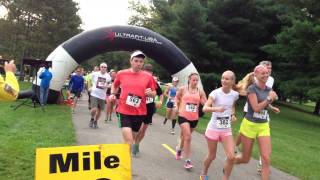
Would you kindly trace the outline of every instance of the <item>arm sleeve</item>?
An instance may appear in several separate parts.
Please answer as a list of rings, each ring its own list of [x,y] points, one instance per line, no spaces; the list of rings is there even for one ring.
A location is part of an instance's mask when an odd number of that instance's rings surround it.
[[[118,73],[113,83],[114,88],[117,88],[120,84],[121,73]]]
[[[12,101],[16,99],[18,95],[19,91],[19,85],[17,80],[15,76],[12,72],[8,72],[6,73],[6,77],[5,81],[1,75],[0,78],[0,101]]]
[[[253,85],[250,85],[247,90],[247,95],[251,94],[252,93],[256,93],[255,89]]]
[[[156,83],[156,87],[157,85],[156,90],[156,94],[159,96],[163,94],[162,90],[158,83]]]
[[[213,91],[209,94],[210,98],[211,96],[214,101],[216,98],[216,93],[217,92]]]
[[[72,89],[73,79],[73,75],[70,79],[68,87],[68,89]]]
[[[84,78],[82,76],[81,83],[81,88],[80,88],[82,92],[84,88]]]

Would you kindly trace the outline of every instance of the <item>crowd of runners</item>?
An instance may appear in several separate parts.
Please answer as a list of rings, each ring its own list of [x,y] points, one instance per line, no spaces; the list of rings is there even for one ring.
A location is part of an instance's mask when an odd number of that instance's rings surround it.
[[[141,51],[134,51],[129,58],[130,68],[118,71],[109,70],[106,63],[102,63],[91,72],[84,76],[83,69],[79,66],[70,78],[68,90],[68,97],[73,99],[72,111],[74,114],[78,98],[80,98],[82,92],[87,91],[89,98],[89,108],[91,117],[88,126],[94,129],[99,127],[99,121],[102,111],[106,111],[105,122],[112,121],[112,113],[116,112],[124,143],[131,144],[131,152],[134,157],[140,152],[139,145],[143,139],[148,128],[152,123],[152,118],[157,108],[161,107],[163,102],[166,109],[166,114],[163,124],[171,121],[170,133],[174,136],[176,123],[180,126],[179,142],[176,148],[176,160],[185,159],[183,167],[188,170],[194,167],[191,158],[191,146],[192,134],[198,123],[200,111],[212,114],[205,132],[208,152],[206,157],[204,157],[202,171],[200,175],[200,180],[208,180],[208,169],[216,157],[218,141],[222,143],[226,157],[223,167],[223,178],[228,179],[235,164],[248,163],[252,152],[254,141],[257,140],[259,146],[260,158],[258,169],[261,174],[262,179],[269,179],[270,169],[271,142],[268,109],[277,113],[281,110],[271,105],[277,98],[277,94],[272,88],[274,80],[271,76],[272,65],[270,61],[263,61],[258,65],[244,78],[236,84],[236,74],[228,69],[221,75],[221,87],[213,90],[207,97],[204,91],[199,86],[199,73],[191,72],[187,77],[187,84],[180,85],[178,77],[173,77],[172,82],[165,87],[163,93],[156,77],[153,73],[153,68],[151,64],[145,64],[146,55]],[[240,96],[247,97],[247,102],[244,108],[244,114],[238,136],[234,139],[232,133],[232,123],[236,121],[235,105]]]

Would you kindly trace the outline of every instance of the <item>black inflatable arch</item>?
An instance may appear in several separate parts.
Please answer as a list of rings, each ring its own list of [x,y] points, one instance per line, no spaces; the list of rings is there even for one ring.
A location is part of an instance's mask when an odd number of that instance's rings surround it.
[[[126,51],[141,50],[149,57],[165,68],[173,76],[178,76],[181,84],[186,80],[186,76],[191,72],[198,72],[190,60],[186,57],[182,51],[169,40],[159,34],[145,28],[133,26],[111,26],[109,27],[105,27],[83,32],[71,38],[59,46],[47,57],[46,61],[52,61],[52,68],[53,78],[50,85],[50,91],[48,101],[50,103],[56,102],[60,91],[68,75],[81,63],[99,54],[114,51]],[[38,84],[35,86],[39,86],[39,82]]]

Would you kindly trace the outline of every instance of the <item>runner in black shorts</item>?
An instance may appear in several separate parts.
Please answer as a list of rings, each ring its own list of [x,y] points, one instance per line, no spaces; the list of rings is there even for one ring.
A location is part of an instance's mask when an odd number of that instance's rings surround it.
[[[155,112],[156,112],[156,108],[154,100],[156,98],[151,97],[147,97],[146,104],[147,109],[147,113],[146,117],[143,121],[143,123],[137,135],[136,142],[135,140],[134,147],[134,154],[139,153],[139,145],[143,138],[144,138],[146,130],[147,130],[149,124],[150,125],[152,122],[152,118]],[[160,96],[162,95],[162,91],[158,83],[155,81],[156,88],[156,92],[158,96]],[[150,64],[145,64],[144,69],[147,72],[151,73],[152,76],[152,65]]]
[[[146,102],[146,97],[154,97],[156,93],[155,90],[155,86],[153,78],[151,74],[143,71],[142,69],[144,62],[144,58],[146,57],[142,51],[136,51],[131,54],[130,61],[131,68],[119,71],[114,82],[112,86],[111,92],[110,99],[114,99],[120,87],[121,87],[121,92],[119,101],[117,107],[116,111],[120,114],[119,118],[124,142],[128,144],[133,145],[136,140],[137,135],[141,125],[147,113]],[[134,155],[135,153],[135,148],[132,148]]]

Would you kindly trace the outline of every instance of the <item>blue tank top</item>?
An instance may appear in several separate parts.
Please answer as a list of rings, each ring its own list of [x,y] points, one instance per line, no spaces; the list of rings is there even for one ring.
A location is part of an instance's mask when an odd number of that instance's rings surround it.
[[[169,90],[169,96],[171,97],[175,97],[176,96],[177,88],[178,87],[170,87]]]

